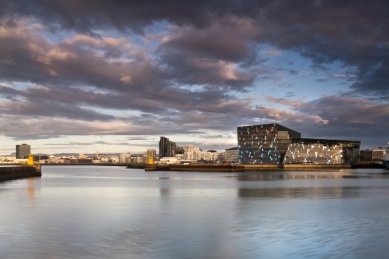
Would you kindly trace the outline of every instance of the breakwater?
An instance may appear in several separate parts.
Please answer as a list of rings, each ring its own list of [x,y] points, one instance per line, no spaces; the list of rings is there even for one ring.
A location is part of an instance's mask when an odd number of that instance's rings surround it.
[[[7,167],[0,167],[0,182],[11,180],[21,179],[25,178],[34,177],[40,177],[41,173],[40,166],[11,166]]]
[[[145,170],[148,171],[186,171],[209,172],[236,172],[259,171],[296,171],[307,170],[311,171],[318,170],[332,170],[349,169],[352,167],[349,165],[329,165],[325,164],[321,165],[313,164],[295,164],[275,165],[271,164],[261,165],[246,165],[242,164],[230,165],[216,164],[212,164],[202,165],[204,164],[178,165],[173,164],[167,165],[161,165],[157,164],[155,165],[146,165]]]

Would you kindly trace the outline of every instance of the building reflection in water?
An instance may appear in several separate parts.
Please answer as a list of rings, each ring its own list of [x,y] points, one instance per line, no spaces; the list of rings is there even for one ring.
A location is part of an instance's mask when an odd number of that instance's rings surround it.
[[[32,177],[31,177],[27,179],[27,193],[30,200],[33,201],[35,200],[35,190],[34,181]]]
[[[249,172],[243,173],[238,175],[238,181],[270,181],[288,179],[309,179],[342,178],[345,176],[342,172],[336,170],[337,171],[317,171],[313,172],[311,171],[303,172],[305,171],[287,172],[277,172],[273,171],[269,172]]]
[[[241,198],[309,198],[348,198],[354,198],[359,196],[360,187],[354,186],[348,187],[296,187],[274,188],[240,188],[238,191],[238,196]]]
[[[265,172],[261,173],[247,173],[238,175],[238,180],[243,182],[256,181],[275,181],[281,184],[272,185],[250,186],[243,183],[238,190],[238,196],[241,198],[315,198],[352,198],[359,197],[362,186],[350,186],[338,185],[333,183],[329,186],[318,186],[312,185],[311,179],[337,179],[341,180],[343,176],[335,172],[324,172],[320,173],[302,172]],[[284,185],[282,180],[289,180],[291,179],[305,179],[311,182],[307,186],[305,182],[298,182],[294,185]],[[286,181],[285,183],[290,183],[290,181]]]
[[[169,198],[171,194],[171,189],[172,189],[170,185],[171,181],[169,177],[159,177],[158,180],[159,187],[159,191],[160,197],[165,198]]]

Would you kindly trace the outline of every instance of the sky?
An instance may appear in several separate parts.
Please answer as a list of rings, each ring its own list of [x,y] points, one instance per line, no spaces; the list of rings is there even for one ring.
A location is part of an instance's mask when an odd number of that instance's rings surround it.
[[[229,1],[203,0],[190,1],[171,0],[167,1],[41,0],[1,0],[0,5],[0,154],[8,154],[15,151],[15,144],[29,143],[34,153],[93,152],[142,152],[149,148],[157,148],[160,136],[166,136],[180,145],[192,144],[205,149],[221,150],[237,145],[236,130],[238,126],[271,123],[278,123],[298,131],[305,137],[360,140],[363,147],[385,146],[389,139],[389,15],[389,2],[357,0],[349,1],[327,0],[306,1],[266,0]]]

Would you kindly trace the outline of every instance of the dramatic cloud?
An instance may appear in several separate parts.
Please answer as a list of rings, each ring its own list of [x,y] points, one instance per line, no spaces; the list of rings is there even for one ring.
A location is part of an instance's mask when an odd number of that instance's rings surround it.
[[[299,123],[295,120],[291,120],[289,123],[290,126],[304,133],[306,137],[339,138],[357,140],[362,139],[365,141],[364,145],[382,145],[382,140],[386,140],[388,136],[389,120],[389,106],[385,103],[378,103],[365,99],[350,97],[327,96],[308,102],[271,98],[272,101],[293,107],[301,112],[314,114],[326,125],[315,124]]]
[[[260,0],[248,1],[118,1],[65,0],[9,1],[0,1],[0,131],[3,135],[16,138],[43,138],[49,136],[101,134],[124,135],[171,134],[212,131],[234,132],[239,125],[276,121],[315,136],[361,139],[369,145],[376,145],[387,140],[389,96],[389,7],[388,1],[337,1],[333,0],[313,1]]]

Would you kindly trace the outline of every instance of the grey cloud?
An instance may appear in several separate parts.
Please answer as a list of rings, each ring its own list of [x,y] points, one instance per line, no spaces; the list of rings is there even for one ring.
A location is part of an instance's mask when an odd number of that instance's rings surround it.
[[[28,1],[0,1],[0,14],[3,18],[2,26],[13,32],[0,38],[0,78],[5,81],[29,82],[38,85],[24,90],[0,88],[1,95],[9,101],[18,99],[22,103],[13,111],[3,102],[3,118],[4,132],[12,136],[24,136],[20,128],[31,126],[38,127],[33,134],[107,134],[108,130],[89,125],[68,125],[66,121],[63,127],[58,126],[56,120],[42,124],[53,129],[46,130],[34,124],[5,124],[24,113],[36,116],[51,116],[89,120],[104,119],[111,121],[116,119],[87,109],[84,106],[123,110],[134,110],[150,114],[125,118],[126,123],[147,126],[134,129],[130,127],[110,132],[116,134],[157,134],[161,132],[190,132],[194,129],[222,129],[235,131],[236,125],[253,123],[253,119],[278,120],[305,130],[309,134],[317,133],[324,136],[354,136],[369,139],[374,135],[385,139],[388,117],[386,111],[388,106],[389,76],[388,26],[389,22],[387,1],[267,1],[151,1],[89,1],[50,1],[46,0]],[[345,66],[355,69],[355,77],[345,79],[351,86],[355,94],[369,94],[371,103],[367,105],[337,97],[320,98],[291,112],[252,105],[249,100],[240,100],[231,94],[231,90],[245,91],[256,81],[272,77],[261,70],[261,59],[256,48],[264,42],[280,49],[294,50],[311,59],[317,67],[338,62]],[[54,30],[64,29],[100,38],[95,32],[101,29],[113,29],[120,33],[134,30],[142,36],[149,25],[163,21],[174,28],[150,58],[146,54],[126,56],[129,60],[121,60],[126,54],[118,48],[75,42],[51,43],[43,37],[23,29],[18,21],[24,19],[37,20]],[[193,91],[195,85],[203,86],[203,91]],[[315,124],[315,120],[330,122],[326,124]],[[188,89],[181,88],[183,84],[188,84]],[[89,91],[85,86],[96,88]],[[97,56],[96,49],[103,53]],[[79,113],[78,117],[71,117],[75,113]]]
[[[14,115],[38,116],[41,117],[50,116],[68,118],[88,120],[109,120],[114,119],[114,116],[102,114],[94,111],[83,108],[78,107],[54,102],[50,101],[43,101],[39,103],[24,102],[18,101],[11,102],[0,102],[0,110],[3,114]]]
[[[356,80],[352,87],[357,91],[375,94],[387,94],[389,88],[387,75],[388,63],[388,27],[389,19],[386,14],[389,7],[387,1],[374,1],[374,3],[363,1],[297,1],[246,1],[242,2],[230,1],[171,1],[167,4],[155,1],[145,3],[141,1],[112,1],[108,4],[101,1],[45,1],[6,1],[1,4],[3,17],[31,16],[46,23],[77,31],[93,33],[96,29],[116,28],[121,31],[128,29],[142,31],[147,26],[159,21],[167,21],[178,26],[190,28],[185,36],[174,38],[167,43],[164,60],[170,64],[180,64],[184,67],[176,72],[190,75],[184,70],[194,68],[190,61],[167,49],[175,48],[178,53],[195,54],[206,58],[242,62],[249,56],[256,56],[250,47],[251,42],[269,43],[283,49],[293,49],[312,59],[318,64],[341,61],[350,66],[355,66],[358,71]],[[233,19],[250,21],[257,32],[245,31],[243,26],[234,26]],[[252,83],[250,75],[248,80],[227,83],[245,85]],[[183,77],[183,82],[192,83],[203,83],[193,78]],[[222,84],[227,82],[215,80],[214,83]]]
[[[80,47],[78,43],[72,45],[70,41],[54,45],[37,36],[30,35],[23,26],[19,24],[15,33],[10,32],[0,42],[0,52],[5,53],[5,57],[0,64],[0,74],[5,80],[22,82],[26,81],[40,84],[45,87],[33,87],[24,91],[14,92],[34,102],[42,102],[46,100],[78,105],[86,104],[106,108],[139,110],[147,112],[162,112],[171,108],[179,110],[199,109],[207,107],[208,103],[220,103],[225,100],[231,99],[226,91],[216,88],[201,92],[194,92],[189,89],[181,89],[176,86],[187,81],[187,75],[196,79],[190,79],[188,83],[221,84],[244,84],[245,80],[253,81],[254,75],[248,75],[244,72],[237,72],[227,64],[220,62],[212,63],[205,68],[198,67],[198,76],[190,68],[185,72],[181,71],[182,65],[173,66],[172,70],[166,71],[146,60],[140,60],[136,62],[109,62],[103,57],[96,56],[93,51],[88,51]],[[108,93],[95,92],[87,89],[83,90],[86,86],[92,86],[97,89],[108,91]],[[12,96],[11,90],[3,88],[1,92],[8,97]],[[202,77],[203,82],[197,80]],[[9,71],[18,71],[16,74]],[[240,78],[228,78],[236,76]]]
[[[318,115],[330,122],[324,125],[306,124],[298,124],[291,122],[293,126],[307,133],[309,137],[318,136],[330,138],[339,138],[361,140],[363,145],[372,147],[382,145],[389,140],[389,131],[388,133],[389,123],[387,119],[389,116],[389,107],[386,103],[370,101],[365,99],[349,97],[326,96],[304,104],[299,108],[303,111]]]
[[[98,141],[84,142],[80,142],[70,141],[72,142],[64,143],[55,143],[45,144],[43,145],[52,146],[58,146],[62,147],[69,146],[75,147],[73,146],[81,146],[96,145],[100,144],[101,145],[120,145],[127,146],[130,144],[127,142],[116,142]]]
[[[85,0],[81,1],[75,0],[61,0],[54,2],[47,0],[38,0],[33,2],[25,0],[16,2],[14,1],[3,1],[0,7],[2,7],[0,13],[4,16],[9,16],[16,15],[37,17],[55,29],[59,27],[85,32],[90,32],[92,35],[94,29],[103,29],[114,27],[120,30],[124,30],[131,29],[136,31],[143,32],[144,27],[153,23],[153,22],[166,20],[175,24],[182,25],[193,25],[197,27],[205,27],[219,17],[223,17],[230,14],[245,15],[248,13],[255,14],[259,13],[258,6],[251,6],[257,2],[255,1],[248,3],[229,0],[221,2],[217,1],[188,1],[172,0],[166,3],[157,0],[147,1],[132,1],[114,0],[109,2]],[[260,1],[263,3],[267,1]]]

